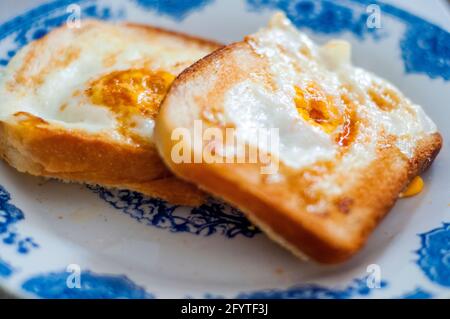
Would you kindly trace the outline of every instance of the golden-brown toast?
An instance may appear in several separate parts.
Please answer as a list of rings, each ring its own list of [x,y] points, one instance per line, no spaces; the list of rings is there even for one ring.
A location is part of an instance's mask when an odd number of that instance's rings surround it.
[[[153,27],[133,24],[113,24],[92,20],[83,22],[80,29],[64,26],[53,31],[45,37],[26,46],[11,61],[0,78],[0,155],[12,166],[21,172],[58,179],[134,190],[180,204],[196,205],[203,201],[204,194],[195,187],[174,177],[166,168],[157,154],[152,136],[155,116],[159,109],[159,105],[172,81],[179,73],[194,62],[221,46],[217,43]]]
[[[362,247],[373,230],[394,204],[399,194],[411,180],[430,165],[441,147],[442,140],[434,124],[419,107],[405,97],[394,86],[370,73],[352,66],[349,61],[349,45],[341,41],[333,41],[320,48],[298,31],[282,16],[276,15],[268,27],[240,42],[222,48],[201,60],[183,72],[175,81],[164,101],[156,121],[155,133],[157,147],[165,162],[176,175],[229,202],[239,208],[270,237],[297,255],[306,256],[323,263],[335,263],[345,261]],[[231,153],[231,163],[223,163],[227,158],[223,151],[230,143],[202,135],[211,127],[226,135],[226,129],[233,129],[233,143],[240,138],[248,149],[256,149],[279,163],[277,169],[269,174],[261,172],[268,164],[259,158],[255,163],[250,161],[247,155],[239,157],[237,151]],[[245,132],[249,127],[278,128],[279,148],[268,149]],[[194,133],[199,120],[202,125],[200,134]],[[181,150],[188,152],[188,156],[180,158]],[[244,163],[238,163],[237,158],[244,158]],[[182,136],[180,129],[189,133]]]

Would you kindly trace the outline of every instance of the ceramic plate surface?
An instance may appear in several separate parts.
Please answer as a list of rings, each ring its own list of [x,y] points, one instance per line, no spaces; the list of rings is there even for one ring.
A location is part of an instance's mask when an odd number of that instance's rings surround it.
[[[450,34],[438,27],[396,7],[374,1],[352,0],[343,1],[277,0],[191,0],[181,1],[155,0],[68,0],[48,2],[0,25],[0,67],[4,67],[19,48],[67,21],[71,13],[66,7],[76,2],[81,10],[81,17],[133,21],[161,26],[228,43],[235,41],[265,25],[270,15],[276,10],[283,10],[299,28],[321,43],[331,38],[344,38],[352,42],[354,63],[389,79],[417,103],[422,105],[436,123],[444,138],[444,147],[431,169],[423,175],[426,185],[424,191],[416,197],[400,200],[371,237],[366,247],[351,261],[339,266],[322,266],[298,260],[272,242],[245,219],[240,212],[213,200],[198,208],[180,207],[125,190],[120,191],[49,181],[19,173],[4,163],[0,163],[0,283],[5,290],[17,296],[47,298],[216,298],[448,298],[450,294],[450,144]],[[381,10],[382,28],[369,28],[367,24],[367,5],[376,2]]]

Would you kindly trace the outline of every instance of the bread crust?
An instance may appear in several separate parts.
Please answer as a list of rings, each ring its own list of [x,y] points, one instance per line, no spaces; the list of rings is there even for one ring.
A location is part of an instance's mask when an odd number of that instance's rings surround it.
[[[86,133],[80,131],[68,130],[50,125],[42,119],[37,118],[36,124],[26,125],[18,121],[0,121],[0,156],[7,162],[21,172],[65,181],[92,184],[97,184],[108,187],[128,189],[140,192],[150,196],[158,197],[175,204],[194,206],[203,203],[207,196],[195,186],[176,178],[165,166],[159,156],[153,144],[127,144],[107,138]],[[125,27],[141,29],[154,35],[175,37],[189,45],[196,45],[211,51],[221,47],[219,43],[172,31],[145,25],[126,23]]]
[[[290,181],[273,184],[265,183],[261,177],[259,164],[223,164],[189,163],[175,164],[171,159],[171,149],[176,143],[170,139],[170,132],[178,126],[189,125],[191,120],[175,123],[169,105],[177,101],[177,95],[182,93],[186,85],[205,74],[214,74],[218,71],[213,67],[230,60],[230,53],[241,51],[251,60],[253,52],[247,43],[241,41],[216,51],[196,63],[182,73],[174,83],[162,106],[155,129],[158,150],[165,162],[176,175],[187,181],[196,183],[202,189],[229,202],[243,211],[249,219],[262,229],[268,236],[298,256],[306,255],[317,262],[331,264],[346,261],[361,249],[374,229],[395,203],[399,194],[408,184],[411,179],[430,166],[442,146],[442,137],[438,132],[426,136],[418,142],[413,157],[409,160],[395,147],[381,148],[377,150],[377,158],[361,172],[355,172],[359,177],[357,183],[348,190],[343,198],[325,197],[328,202],[338,200],[331,210],[325,214],[313,214],[306,211],[304,203],[298,200],[298,190],[309,185],[296,183],[294,189]],[[181,110],[189,114],[195,119],[196,110]],[[251,61],[246,61],[245,65],[252,65]],[[228,86],[225,82],[220,86]]]
[[[22,125],[0,122],[0,153],[2,158],[19,171],[33,175],[59,179],[68,182],[76,182],[137,191],[147,195],[161,198],[175,204],[192,205],[197,205],[205,201],[205,194],[192,185],[176,178],[167,169],[161,160],[154,147],[149,145],[144,147],[114,143],[103,138],[44,126],[27,127]]]

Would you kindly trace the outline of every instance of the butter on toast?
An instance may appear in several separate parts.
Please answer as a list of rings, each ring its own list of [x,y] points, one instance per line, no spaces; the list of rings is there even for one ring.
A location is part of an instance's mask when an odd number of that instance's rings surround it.
[[[153,27],[128,23],[114,24],[93,20],[83,20],[80,28],[61,27],[21,49],[2,72],[0,79],[0,154],[8,163],[19,171],[51,178],[134,190],[149,195],[159,197],[174,203],[195,205],[203,201],[205,195],[195,187],[174,177],[162,162],[155,148],[153,135],[154,119],[164,96],[176,76],[188,66],[219,47],[217,43]]]
[[[271,238],[299,256],[306,256],[323,263],[335,263],[347,260],[363,246],[370,234],[394,204],[399,194],[411,180],[430,165],[440,149],[442,140],[434,124],[420,107],[409,100],[393,85],[371,73],[350,65],[350,45],[343,41],[332,41],[320,47],[299,31],[281,14],[276,14],[268,27],[242,41],[225,47],[202,59],[186,70],[176,79],[164,101],[156,121],[155,134],[157,147],[165,162],[176,175],[231,203],[240,209]],[[234,139],[243,140],[246,145],[278,160],[278,169],[269,174],[262,174],[263,160],[237,162],[238,153],[231,151],[231,160],[227,163],[223,149],[233,145]],[[279,144],[276,149],[268,148],[247,131],[251,128],[264,129],[277,128]],[[225,136],[227,128],[233,129],[233,143],[218,144],[219,139],[204,136],[208,128],[219,129]],[[183,140],[178,131],[181,127],[187,130],[189,138]],[[186,158],[174,158],[181,150],[190,152]],[[201,134],[195,133],[195,124],[202,123]],[[205,154],[212,155],[216,161],[206,160]],[[204,145],[213,145],[206,154]]]

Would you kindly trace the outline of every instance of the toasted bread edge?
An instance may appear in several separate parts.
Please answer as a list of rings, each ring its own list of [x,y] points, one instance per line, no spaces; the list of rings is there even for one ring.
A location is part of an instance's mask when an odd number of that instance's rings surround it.
[[[48,126],[32,128],[6,122],[0,121],[0,155],[5,161],[18,170],[32,175],[58,179],[63,181],[99,185],[107,187],[128,189],[140,192],[147,195],[161,198],[175,204],[195,206],[204,202],[207,196],[194,185],[188,183],[178,179],[167,169],[161,160],[154,146],[142,147],[129,147],[119,143],[115,143],[110,140],[104,140],[85,134],[77,133]],[[190,45],[194,44],[200,47],[206,47],[212,51],[223,46],[216,42],[189,35],[152,26],[132,23],[124,23],[126,27],[139,28],[153,33],[176,37]]]
[[[357,225],[358,229],[346,239],[333,238],[333,233],[322,234],[320,228],[313,224],[303,223],[293,216],[295,212],[284,212],[277,204],[277,199],[255,196],[255,191],[248,188],[244,179],[240,181],[234,178],[232,164],[219,164],[220,167],[208,164],[174,164],[171,159],[171,149],[174,144],[170,139],[170,131],[177,126],[165,117],[165,107],[174,92],[186,82],[209,66],[212,61],[224,59],[228,53],[236,48],[249,48],[245,42],[239,42],[218,50],[205,57],[181,73],[173,85],[162,106],[162,110],[156,122],[155,133],[157,137],[157,148],[168,167],[179,177],[190,182],[193,182],[206,191],[229,202],[243,211],[249,219],[262,229],[268,236],[301,258],[306,255],[319,262],[331,264],[346,261],[363,247],[373,230],[386,215],[395,203],[399,194],[409,182],[413,178],[430,166],[442,146],[442,136],[438,133],[431,134],[418,143],[414,157],[410,160],[399,159],[398,163],[400,171],[393,167],[389,173],[390,179],[377,186],[371,186],[373,192],[380,192],[379,196],[369,204],[374,207],[360,206],[353,209],[361,211],[356,217],[364,216],[366,220]],[[283,218],[276,219],[278,214],[283,214]],[[370,198],[370,194],[366,194],[366,198]]]

